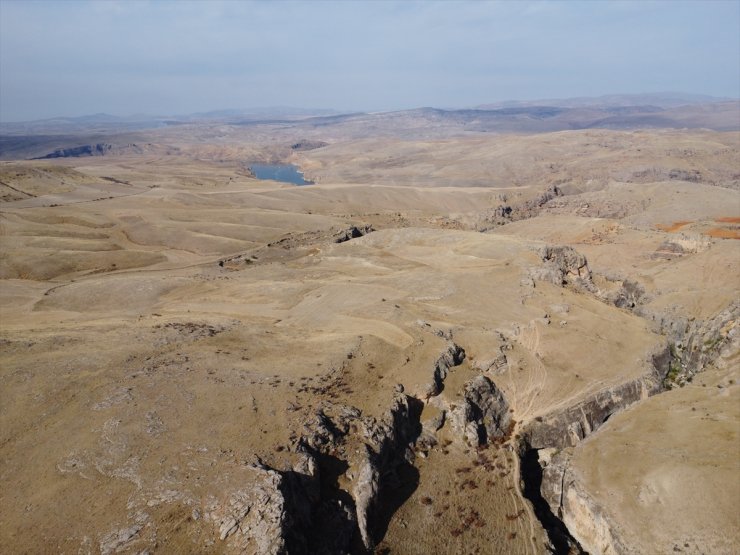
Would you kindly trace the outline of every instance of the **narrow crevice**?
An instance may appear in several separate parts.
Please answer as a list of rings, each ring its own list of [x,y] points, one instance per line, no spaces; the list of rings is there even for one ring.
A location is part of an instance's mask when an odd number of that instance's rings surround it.
[[[553,512],[541,493],[541,488],[543,476],[543,471],[538,458],[538,451],[525,443],[520,448],[520,469],[524,497],[531,503],[536,517],[540,522],[547,534],[551,545],[551,552],[555,555],[589,555],[581,547],[577,541],[570,533],[564,523]]]
[[[298,470],[278,472],[284,477],[286,506],[281,530],[289,553],[299,554],[336,555],[342,554],[369,555],[384,537],[394,514],[409,498],[419,485],[419,474],[408,446],[415,444],[422,430],[420,419],[423,403],[415,398],[401,394],[396,396],[387,412],[379,420],[361,416],[359,409],[343,405],[329,405],[316,411],[315,419],[294,450],[305,457]]]
[[[408,411],[393,419],[393,427],[396,440],[385,444],[380,448],[377,459],[378,469],[378,493],[372,504],[371,518],[369,522],[369,532],[375,547],[379,544],[385,536],[393,516],[398,510],[411,496],[420,484],[420,474],[413,461],[407,457],[408,446],[413,445],[421,434],[421,415],[424,403],[413,397],[407,395]]]

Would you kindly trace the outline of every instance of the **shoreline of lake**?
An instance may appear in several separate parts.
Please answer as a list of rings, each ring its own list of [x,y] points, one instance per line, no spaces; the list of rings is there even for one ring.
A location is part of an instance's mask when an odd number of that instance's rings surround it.
[[[254,163],[249,165],[249,169],[256,178],[262,180],[271,180],[289,183],[299,186],[302,186],[314,184],[314,182],[306,180],[302,171],[296,166],[292,164],[268,164]]]

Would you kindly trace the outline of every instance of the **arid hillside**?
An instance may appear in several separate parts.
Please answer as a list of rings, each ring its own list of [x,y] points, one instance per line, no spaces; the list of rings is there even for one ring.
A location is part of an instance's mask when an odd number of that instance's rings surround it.
[[[31,135],[4,135],[0,179],[0,547],[2,553],[508,553],[736,553],[740,547],[738,379],[740,330],[740,136],[737,131],[669,129],[583,129],[531,134],[456,129],[433,127],[426,112],[374,121],[346,118],[339,124],[189,123],[170,128],[33,140]],[[253,178],[248,164],[259,161],[294,163],[316,184],[301,187]],[[63,150],[89,144],[105,146],[64,156]]]

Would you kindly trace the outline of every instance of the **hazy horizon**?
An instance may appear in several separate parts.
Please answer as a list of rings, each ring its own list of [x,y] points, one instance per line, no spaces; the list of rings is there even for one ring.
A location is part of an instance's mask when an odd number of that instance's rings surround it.
[[[147,119],[188,117],[201,116],[211,116],[218,117],[221,113],[225,115],[232,111],[235,115],[252,115],[257,116],[264,112],[265,117],[292,116],[301,116],[303,111],[309,117],[334,114],[369,113],[380,113],[420,109],[458,110],[475,109],[480,106],[501,104],[503,108],[509,103],[514,104],[541,101],[571,101],[581,99],[594,99],[614,97],[644,97],[664,95],[668,97],[673,95],[683,97],[706,97],[710,101],[740,101],[740,98],[718,97],[691,92],[664,91],[653,93],[613,93],[592,97],[575,96],[566,98],[550,99],[505,99],[474,106],[408,106],[395,108],[387,110],[366,110],[354,109],[340,110],[329,107],[315,106],[255,106],[237,107],[233,106],[221,107],[196,112],[184,113],[118,113],[102,112],[56,115],[35,119],[2,119],[6,123],[20,123],[60,119],[76,119],[93,118],[97,116],[126,119],[136,122],[136,118]]]
[[[190,114],[217,110],[283,106],[344,111],[382,111],[422,107],[466,107],[503,101],[674,92],[740,98],[740,3],[719,1],[683,2],[266,2],[72,1],[64,2],[0,0],[0,120],[8,122],[105,113],[117,116]]]

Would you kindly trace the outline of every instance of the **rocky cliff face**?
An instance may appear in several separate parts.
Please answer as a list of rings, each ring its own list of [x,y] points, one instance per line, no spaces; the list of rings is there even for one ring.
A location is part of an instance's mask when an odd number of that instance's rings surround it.
[[[342,243],[348,241],[352,239],[361,237],[368,234],[374,231],[372,225],[368,224],[362,226],[352,226],[335,234],[334,243]]]
[[[659,535],[663,541],[675,542],[673,552],[706,552],[707,546],[714,545],[717,552],[725,553],[732,539],[713,537],[694,516],[685,515],[690,524],[688,534],[685,526],[677,526],[675,533],[661,529],[659,534],[650,533],[639,539],[634,538],[625,526],[635,526],[635,516],[629,511],[621,513],[611,505],[603,505],[604,491],[595,491],[593,479],[587,480],[582,472],[588,471],[588,465],[574,465],[575,454],[584,459],[579,447],[570,446],[558,450],[546,449],[538,451],[539,462],[542,467],[541,494],[553,514],[559,518],[582,548],[589,553],[622,554],[644,553],[647,544],[659,551],[653,543]],[[636,505],[644,511],[649,511],[651,506],[659,506],[677,492],[686,495],[685,488],[670,481],[694,475],[702,470],[722,476],[735,471],[735,461],[727,464],[706,453],[707,443],[698,449],[687,444],[666,455],[662,443],[655,449],[660,455],[645,453],[649,461],[657,466],[661,482],[657,492],[650,484],[649,476],[640,474],[629,482],[641,484]],[[697,426],[696,421],[685,415],[694,415],[698,405],[708,411],[706,401],[715,395],[727,399],[726,403],[733,404],[725,383],[718,383],[719,393],[711,389],[695,388],[691,391],[671,392],[666,395],[678,394],[678,397],[663,403],[663,395],[650,400],[660,405],[642,405],[637,409],[642,417],[649,417],[651,410],[659,414],[657,420],[652,420],[652,432],[671,434],[660,426]],[[740,352],[740,337],[734,332],[712,361],[715,370],[733,364]],[[611,450],[623,451],[624,435],[642,426],[621,421],[613,432],[623,436],[612,443]],[[720,408],[712,420],[712,425],[720,426],[731,415]],[[688,491],[692,504],[712,505],[718,501],[703,499],[694,492]],[[592,440],[599,440],[598,448],[590,444],[591,453],[606,447],[608,436],[593,435]],[[691,410],[675,409],[673,404],[690,399]],[[662,508],[669,514],[677,510],[674,499]],[[725,430],[722,441],[732,442],[731,436]],[[685,541],[690,537],[694,537],[694,547]],[[608,472],[612,479],[623,472]],[[711,470],[706,469],[706,459],[711,460]],[[599,502],[594,496],[594,492],[602,494]],[[648,428],[648,439],[641,438],[643,443],[651,441]],[[718,317],[711,320],[720,322],[724,319]],[[655,435],[652,441],[661,441]],[[598,459],[603,464],[605,456]],[[668,360],[675,360],[669,355]]]
[[[553,511],[577,540],[579,548],[588,553],[610,555],[628,553],[628,549],[613,532],[614,526],[599,506],[582,487],[580,477],[569,465],[572,452],[570,448],[560,452],[551,459],[543,471],[542,495]]]
[[[555,448],[560,449],[575,445],[602,425],[611,415],[648,396],[658,393],[662,390],[662,382],[668,372],[671,354],[669,346],[665,344],[647,356],[646,371],[642,377],[599,392],[577,404],[539,418],[525,426],[521,431],[522,437],[528,448],[535,449]]]
[[[158,151],[171,153],[180,150],[175,147],[163,147],[149,143],[120,143],[116,144],[106,143],[91,143],[72,147],[56,149],[44,155],[32,159],[38,160],[62,158],[72,158],[96,156],[118,155],[123,154],[133,155]]]
[[[509,435],[513,424],[508,403],[499,389],[488,377],[481,375],[473,379],[465,385],[463,402],[453,408],[450,412],[450,420],[454,430],[470,447],[476,447]]]
[[[604,301],[634,313],[648,321],[655,332],[665,336],[670,348],[670,353],[664,386],[669,388],[682,386],[692,381],[693,377],[718,356],[721,350],[738,334],[738,322],[740,322],[740,301],[736,300],[727,307],[710,318],[702,320],[683,315],[678,307],[656,310],[648,304],[651,299],[640,282],[624,280],[619,288],[610,292],[597,292],[598,296]]]
[[[691,319],[670,313],[655,314],[647,309],[638,308],[636,312],[650,319],[669,340],[671,347],[671,362],[665,385],[670,388],[684,385],[692,381],[694,376],[719,355],[722,350],[740,335],[740,301],[736,300],[733,304],[707,320]]]
[[[329,143],[322,141],[304,139],[295,143],[291,145],[291,150],[299,152],[308,151],[318,149],[328,145]]]
[[[430,391],[424,390],[416,397],[405,394],[400,384],[387,409],[380,418],[365,416],[356,407],[325,402],[306,425],[303,435],[286,450],[292,454],[293,466],[287,470],[270,468],[260,461],[249,465],[256,485],[248,490],[236,490],[230,498],[215,504],[207,516],[216,524],[227,552],[282,553],[368,553],[374,550],[392,515],[392,506],[415,488],[413,481],[415,455],[437,444],[437,432],[448,423],[455,438],[473,448],[510,438],[513,426],[509,405],[501,391],[487,376],[479,375],[465,383],[461,402],[452,403],[439,396],[448,373],[463,362],[465,351],[452,341],[433,363],[431,388],[435,389],[435,402],[445,406],[432,421],[421,423],[422,398],[428,401]]]
[[[533,505],[536,514],[548,532],[553,551],[557,553],[580,553],[584,551],[595,553],[622,553],[618,551],[591,550],[588,546],[594,545],[580,531],[576,532],[572,525],[591,507],[587,498],[577,495],[577,488],[564,493],[567,465],[572,448],[603,425],[611,415],[621,411],[640,400],[662,391],[663,380],[668,370],[671,354],[667,343],[646,356],[645,374],[638,378],[598,392],[581,402],[536,419],[520,429],[519,454],[521,461],[523,492]],[[606,535],[596,515],[592,520],[595,535]],[[600,546],[607,545],[601,541]]]
[[[460,365],[465,358],[465,351],[459,346],[451,342],[435,361],[430,382],[421,388],[417,395],[421,399],[425,401],[440,394],[444,388],[444,382],[451,368]]]
[[[517,204],[508,204],[506,195],[500,195],[499,199],[503,202],[494,209],[490,209],[480,214],[476,226],[479,231],[485,231],[495,226],[504,224],[523,219],[534,217],[553,199],[563,196],[563,191],[556,185],[551,185],[545,189],[542,193],[534,198],[528,200]]]
[[[286,485],[286,479],[283,474],[260,465],[253,465],[252,469],[255,475],[255,486],[247,490],[238,490],[233,492],[225,504],[217,507],[207,516],[218,524],[220,540],[225,540],[231,536],[236,536],[236,541],[244,550],[253,549],[257,552],[273,555],[285,552],[289,545],[288,536],[291,520],[286,509],[286,497],[283,491]]]
[[[393,399],[383,417],[378,420],[362,416],[359,410],[345,405],[332,405],[318,411],[302,437],[291,448],[295,462],[291,470],[270,469],[260,461],[250,466],[255,476],[255,486],[247,490],[238,490],[224,503],[216,505],[209,516],[217,525],[228,552],[250,552],[264,554],[342,553],[371,551],[376,544],[378,528],[388,516],[384,513],[383,496],[400,485],[397,475],[400,466],[409,465],[414,456],[410,448],[420,431],[418,401],[399,392]]]
[[[547,245],[538,250],[543,265],[530,269],[530,275],[533,279],[547,281],[557,286],[572,285],[594,292],[595,288],[592,281],[592,275],[586,257],[571,247],[565,246]]]
[[[634,552],[618,527],[584,487],[577,470],[569,466],[574,447],[587,436],[598,429],[613,414],[640,400],[689,381],[708,364],[719,356],[727,357],[730,351],[737,352],[740,339],[737,322],[739,306],[737,302],[706,321],[696,321],[667,324],[668,337],[664,346],[650,355],[650,371],[643,377],[597,394],[583,402],[530,423],[522,431],[521,456],[537,462],[535,471],[523,476],[524,480],[533,480],[536,491],[533,495],[548,506],[541,509],[564,524],[571,536],[572,543],[567,549],[582,549],[589,553],[622,554]],[[549,528],[557,534],[557,523]]]

